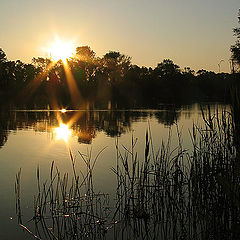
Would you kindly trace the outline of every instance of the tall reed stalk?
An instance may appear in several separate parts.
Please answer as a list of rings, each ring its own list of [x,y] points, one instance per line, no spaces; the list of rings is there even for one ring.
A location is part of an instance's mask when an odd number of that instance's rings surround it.
[[[159,151],[154,151],[150,127],[146,133],[145,150],[143,156],[135,151],[137,141],[132,136],[130,149],[120,145],[117,138],[116,145],[116,166],[113,170],[117,179],[115,207],[112,213],[108,212],[109,195],[94,192],[93,169],[98,156],[92,162],[91,157],[79,153],[87,169],[86,174],[76,169],[76,161],[70,151],[73,173],[73,177],[70,181],[68,174],[62,175],[52,162],[50,173],[50,181],[41,183],[39,167],[37,171],[37,179],[38,193],[35,199],[33,221],[36,227],[35,237],[40,239],[143,239],[192,239],[196,240],[211,239],[239,239],[240,233],[240,143],[239,139],[240,127],[240,113],[237,107],[239,103],[234,102],[231,112],[224,110],[212,113],[209,108],[207,112],[201,112],[204,123],[201,127],[193,124],[190,136],[192,143],[192,150],[185,150],[181,138],[181,134],[176,123],[178,147],[173,150],[171,146],[171,133],[166,143],[162,142]],[[20,221],[21,217],[20,198],[20,172],[16,178],[17,213]],[[114,229],[113,234],[109,234],[109,229]],[[22,222],[18,222],[23,226]]]
[[[117,167],[113,170],[116,174],[118,183],[117,190],[117,202],[115,218],[122,223],[121,233],[122,239],[238,239],[240,232],[240,170],[239,145],[236,139],[236,116],[225,110],[212,114],[209,108],[207,113],[203,113],[204,126],[194,126],[191,132],[192,146],[191,152],[184,150],[178,129],[179,145],[172,151],[170,137],[166,144],[162,143],[160,150],[155,154],[151,147],[152,142],[150,128],[146,134],[145,153],[141,159],[134,150],[135,144],[134,139],[130,149],[116,147],[117,151]]]
[[[89,155],[85,155],[79,152],[80,155],[86,167],[86,173],[84,174],[80,169],[76,169],[76,162],[70,150],[70,157],[72,165],[73,174],[73,178],[69,181],[69,175],[65,173],[63,175],[59,172],[58,168],[54,166],[54,162],[52,162],[50,173],[50,180],[42,183],[40,175],[40,168],[37,169],[37,185],[38,193],[34,201],[34,215],[32,219],[35,226],[35,233],[33,234],[27,226],[19,222],[19,224],[33,236],[38,239],[100,239],[104,239],[104,236],[110,227],[110,223],[107,221],[109,213],[109,196],[106,194],[94,191],[93,176],[93,169],[99,155],[102,151],[97,156],[95,159],[91,159],[91,152]],[[17,212],[19,216],[21,214],[19,190],[20,184],[19,185],[20,172],[17,176],[16,184],[17,202]]]

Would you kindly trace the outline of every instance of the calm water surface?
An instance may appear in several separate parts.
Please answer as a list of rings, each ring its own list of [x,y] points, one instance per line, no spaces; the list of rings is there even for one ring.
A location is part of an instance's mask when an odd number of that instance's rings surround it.
[[[17,222],[15,210],[15,201],[14,186],[16,173],[21,169],[22,202],[23,218],[25,222],[33,217],[33,200],[36,193],[36,170],[39,165],[41,177],[43,181],[49,178],[50,169],[52,160],[62,173],[67,172],[71,173],[71,163],[69,155],[69,151],[71,150],[78,166],[81,170],[85,168],[84,163],[80,156],[79,152],[90,155],[94,158],[103,148],[104,150],[98,158],[94,170],[94,177],[95,189],[100,192],[109,193],[111,198],[114,198],[115,188],[115,175],[111,169],[116,166],[116,141],[118,138],[119,146],[129,148],[131,145],[131,137],[137,139],[137,144],[135,148],[140,158],[144,156],[144,145],[146,131],[150,127],[155,150],[158,149],[162,141],[166,141],[171,130],[171,140],[172,148],[178,144],[176,129],[180,130],[184,148],[191,150],[191,143],[190,134],[194,121],[197,125],[202,123],[201,110],[200,106],[196,104],[195,105],[187,106],[176,109],[170,106],[164,106],[159,110],[128,110],[116,111],[104,110],[68,111],[64,113],[59,111],[34,110],[26,111],[21,110],[15,111],[5,111],[0,113],[0,160],[1,164],[0,173],[0,230],[0,239],[32,239],[17,226]],[[217,108],[221,109],[227,107],[223,105],[211,104],[212,113]]]

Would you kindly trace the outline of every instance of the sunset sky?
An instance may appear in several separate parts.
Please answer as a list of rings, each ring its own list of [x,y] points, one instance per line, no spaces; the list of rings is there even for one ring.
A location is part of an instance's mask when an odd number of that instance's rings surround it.
[[[231,29],[239,26],[237,17],[240,6],[239,0],[143,0],[40,0],[0,0],[0,46],[5,52],[9,60],[15,60],[19,59],[27,63],[31,61],[32,57],[47,57],[47,53],[44,49],[58,36],[62,41],[73,41],[75,46],[89,45],[96,53],[100,57],[110,50],[115,50],[132,57],[132,62],[140,66],[154,67],[165,58],[170,58],[182,68],[188,66],[195,70],[204,69],[218,72],[218,63],[223,59],[220,70],[229,72],[230,47],[236,40]]]

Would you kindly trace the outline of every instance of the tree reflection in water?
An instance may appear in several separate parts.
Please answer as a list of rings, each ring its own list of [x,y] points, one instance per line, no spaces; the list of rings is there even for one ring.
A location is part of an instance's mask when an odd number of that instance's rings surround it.
[[[112,169],[116,176],[116,193],[114,206],[109,208],[108,196],[94,191],[93,170],[96,161],[91,161],[86,155],[80,154],[87,167],[85,175],[80,171],[76,171],[75,162],[70,151],[73,168],[73,180],[68,182],[68,175],[61,175],[52,163],[50,181],[43,184],[43,191],[39,191],[42,185],[38,184],[39,192],[35,206],[35,214],[33,220],[37,227],[38,236],[45,234],[44,239],[112,239],[116,240],[135,239],[143,240],[148,239],[170,239],[174,240],[191,239],[197,240],[214,239],[239,239],[240,227],[240,206],[239,195],[240,191],[239,154],[239,142],[235,140],[238,138],[239,128],[236,124],[236,116],[224,110],[219,114],[211,115],[209,109],[209,115],[203,114],[204,127],[193,125],[192,138],[193,151],[189,151],[183,148],[180,138],[178,147],[172,150],[170,144],[170,140],[162,144],[160,149],[156,153],[152,147],[151,134],[147,131],[145,141],[145,150],[142,156],[135,151],[136,142],[133,138],[130,148],[116,144],[116,167]],[[16,193],[19,194],[19,175],[17,175]],[[39,182],[39,171],[37,177]]]
[[[175,120],[180,117],[180,113],[174,109],[164,109],[159,111],[152,110],[122,110],[118,111],[110,110],[97,110],[75,111],[48,111],[44,110],[28,111],[12,111],[6,110],[0,112],[0,146],[3,146],[7,142],[8,136],[12,131],[18,131],[24,129],[32,129],[37,132],[48,132],[52,133],[52,129],[57,128],[61,120],[63,124],[68,124],[72,131],[72,135],[78,137],[78,143],[92,144],[92,139],[96,137],[96,132],[103,131],[108,136],[113,137],[120,136],[125,133],[131,131],[132,123],[141,120],[145,120],[149,117],[155,117],[159,122],[169,126],[173,124]]]

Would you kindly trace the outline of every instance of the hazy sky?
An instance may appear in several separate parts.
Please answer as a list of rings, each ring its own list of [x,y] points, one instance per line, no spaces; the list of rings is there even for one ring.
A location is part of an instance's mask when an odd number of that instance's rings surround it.
[[[9,60],[19,59],[25,62],[31,62],[32,57],[47,56],[42,48],[53,42],[56,35],[66,41],[75,40],[75,46],[89,45],[100,57],[110,50],[118,51],[132,57],[132,62],[141,66],[154,67],[165,58],[170,58],[182,68],[189,66],[195,70],[202,69],[218,71],[218,63],[223,59],[220,70],[229,71],[230,46],[237,40],[233,37],[232,28],[239,26],[237,17],[240,6],[239,0],[140,0],[37,0],[0,0],[0,46],[5,52]]]

